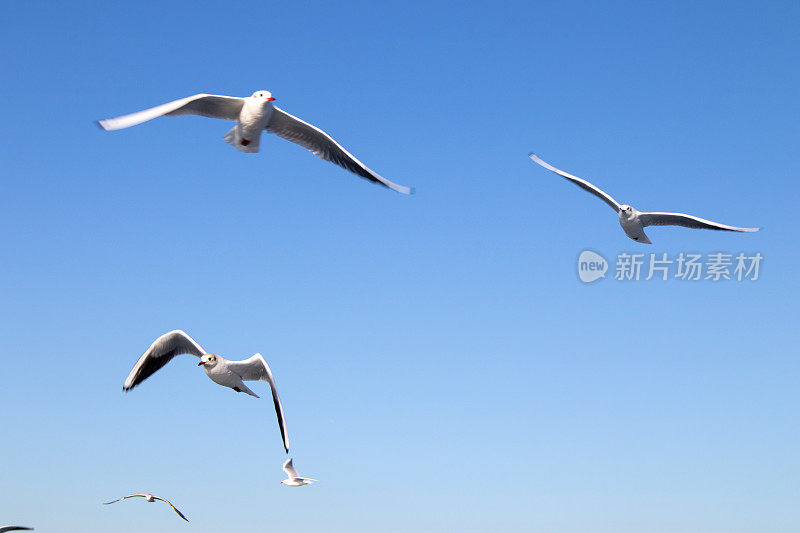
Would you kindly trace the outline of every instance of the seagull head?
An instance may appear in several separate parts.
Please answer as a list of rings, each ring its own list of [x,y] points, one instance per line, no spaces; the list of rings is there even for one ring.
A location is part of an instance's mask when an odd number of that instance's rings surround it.
[[[271,92],[263,90],[254,92],[251,98],[265,102],[271,101],[275,100]]]
[[[197,366],[203,366],[206,368],[212,368],[217,364],[218,360],[217,356],[213,354],[204,354],[201,358]]]
[[[625,204],[624,204],[620,206],[620,213],[626,216],[627,217],[629,217],[633,215],[635,210],[629,205]]]

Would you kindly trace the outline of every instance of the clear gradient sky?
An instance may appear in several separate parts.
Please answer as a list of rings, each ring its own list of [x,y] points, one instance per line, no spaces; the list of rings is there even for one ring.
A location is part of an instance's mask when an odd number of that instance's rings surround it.
[[[44,533],[167,533],[175,531],[478,532],[787,532],[800,530],[800,442],[797,333],[800,98],[800,5],[796,2],[339,2],[165,3],[116,7],[106,2],[8,2],[3,4],[0,224],[4,253],[0,262],[0,524],[21,523]],[[121,132],[102,132],[92,122],[201,92],[246,96],[259,89],[271,90],[282,108],[326,129],[375,171],[418,192],[410,198],[372,185],[275,136],[265,136],[258,155],[240,154],[221,140],[230,124],[197,117],[163,118]],[[254,384],[261,401],[212,384],[189,356],[177,359],[130,394],[120,390],[130,368],[155,337],[176,327],[186,330],[208,350],[235,359],[262,352],[271,364],[283,400],[295,465],[319,484],[295,489],[280,485],[284,456],[265,384]],[[757,282],[578,282],[574,260],[587,247],[611,257],[620,252],[760,252],[765,260]],[[763,227],[753,235],[651,227],[652,247],[626,239],[608,206],[529,161],[529,150],[641,209],[683,211],[734,225]],[[100,503],[139,490],[170,497],[192,521],[188,526],[166,509],[135,501],[104,508]]]

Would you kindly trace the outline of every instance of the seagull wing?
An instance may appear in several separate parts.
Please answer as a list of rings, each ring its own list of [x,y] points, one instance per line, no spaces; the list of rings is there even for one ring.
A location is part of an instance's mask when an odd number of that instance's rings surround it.
[[[404,194],[412,194],[412,189],[396,184],[374,172],[346,150],[329,135],[320,129],[274,106],[271,117],[265,129],[268,133],[273,133],[285,139],[304,147],[319,157],[335,164],[359,176]]]
[[[33,528],[20,526],[3,526],[1,527],[0,528],[0,533],[5,533],[10,531],[23,530],[33,530]]]
[[[190,521],[168,500],[160,497],[154,496],[154,499],[162,501],[166,503],[183,519],[188,522]]]
[[[289,478],[293,479],[299,477],[297,472],[293,466],[293,461],[291,457],[284,463],[282,468]]]
[[[104,505],[107,505],[112,504],[125,499],[135,497],[145,497],[148,495],[144,494],[131,494],[115,500],[109,502],[105,502]]]
[[[198,343],[181,330],[174,330],[156,339],[148,349],[139,359],[127,377],[123,389],[127,391],[135,387],[164,366],[175,356],[183,354],[190,354],[200,357],[206,353]]]
[[[529,156],[533,161],[545,168],[560,175],[569,180],[583,189],[598,197],[614,209],[618,214],[620,206],[611,196],[587,181],[558,169],[545,162],[533,153],[530,153]]]
[[[278,394],[275,382],[270,369],[268,365],[261,354],[256,354],[250,358],[242,361],[228,361],[228,368],[233,372],[240,376],[243,381],[264,381],[269,383],[284,447],[288,454],[288,439],[282,405]]]
[[[644,226],[682,226],[691,228],[704,229],[727,231],[752,232],[758,231],[760,228],[743,228],[722,224],[690,215],[681,213],[655,212],[639,212],[639,219]]]
[[[118,130],[139,124],[164,115],[172,116],[189,115],[196,115],[233,121],[237,121],[244,102],[244,98],[219,95],[203,94],[198,94],[189,97],[177,100],[138,112],[114,118],[97,121],[98,125],[106,130]]]

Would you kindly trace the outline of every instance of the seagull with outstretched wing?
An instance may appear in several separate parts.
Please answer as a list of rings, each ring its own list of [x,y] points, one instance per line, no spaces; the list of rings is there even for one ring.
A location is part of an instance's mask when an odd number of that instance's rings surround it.
[[[97,121],[98,126],[106,130],[116,130],[130,127],[161,116],[196,115],[236,122],[235,126],[224,136],[224,140],[242,152],[254,153],[259,151],[262,131],[275,134],[305,148],[324,160],[331,162],[365,179],[404,194],[413,193],[412,189],[394,183],[371,170],[324,131],[274,106],[275,99],[269,91],[261,90],[248,97],[236,97],[207,94],[199,94],[119,117]]]
[[[611,207],[618,215],[620,224],[628,237],[638,242],[650,244],[651,242],[644,232],[644,227],[653,226],[682,226],[691,228],[743,232],[755,232],[760,228],[745,228],[726,225],[682,213],[654,212],[641,212],[626,204],[620,204],[608,194],[589,182],[554,167],[541,159],[536,155],[532,153],[528,156],[535,162],[545,168],[565,178],[590,193],[598,197]]]
[[[310,484],[318,480],[299,476],[296,470],[293,466],[293,460],[290,458],[284,463],[282,468],[287,475],[287,479],[280,482],[289,486],[300,486]]]
[[[104,505],[109,505],[125,499],[139,497],[145,498],[146,501],[151,503],[157,500],[167,503],[181,518],[188,522],[189,520],[183,515],[181,511],[176,508],[169,500],[155,496],[151,494],[140,494],[131,494],[115,500],[109,502],[105,502]]]
[[[190,354],[200,358],[198,365],[203,367],[208,377],[216,383],[230,388],[237,392],[245,393],[257,398],[260,397],[245,385],[243,381],[261,381],[269,383],[284,448],[288,454],[288,438],[283,410],[273,375],[267,363],[261,354],[256,354],[246,360],[232,361],[220,356],[208,353],[195,341],[182,330],[173,330],[156,339],[148,349],[139,359],[130,372],[122,389],[129,391],[140,384],[178,355]]]

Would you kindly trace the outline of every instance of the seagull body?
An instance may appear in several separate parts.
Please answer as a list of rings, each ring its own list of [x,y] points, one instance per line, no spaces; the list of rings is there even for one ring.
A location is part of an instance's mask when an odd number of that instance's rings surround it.
[[[225,136],[224,140],[242,152],[254,153],[259,152],[261,133],[266,130],[305,148],[324,160],[331,162],[359,176],[404,194],[411,194],[411,188],[398,185],[372,171],[345,149],[329,135],[320,129],[288,113],[273,105],[274,98],[270,92],[261,90],[248,97],[236,97],[206,94],[198,94],[138,112],[96,122],[105,130],[123,129],[162,116],[196,115],[238,122]]]
[[[293,466],[292,460],[290,457],[284,464],[282,468],[287,475],[287,479],[280,482],[289,486],[298,486],[307,485],[312,483],[316,481],[315,479],[300,477],[297,472]]]
[[[33,528],[20,526],[3,526],[1,527],[0,528],[0,533],[6,533],[11,531],[24,530],[33,530]]]
[[[691,215],[681,213],[659,212],[641,212],[627,204],[619,204],[609,195],[589,182],[558,169],[550,165],[532,153],[528,155],[533,161],[547,169],[565,178],[604,201],[617,212],[620,225],[628,237],[637,242],[651,244],[650,240],[644,232],[644,228],[648,226],[680,226],[699,229],[745,232],[756,232],[759,228],[748,228],[736,227],[718,223]]]
[[[175,356],[183,354],[191,354],[201,358],[197,366],[202,366],[209,378],[217,384],[230,388],[239,393],[245,393],[257,398],[260,397],[245,385],[243,381],[266,381],[270,387],[284,447],[288,454],[288,439],[282,406],[271,370],[262,355],[258,353],[245,360],[233,361],[217,355],[208,353],[195,341],[181,330],[174,330],[159,337],[139,359],[129,374],[123,387],[125,391],[131,390],[169,362]]]
[[[151,494],[131,494],[110,502],[105,502],[104,505],[109,505],[122,500],[130,498],[139,497],[143,497],[146,501],[151,503],[157,500],[162,501],[166,503],[183,519],[188,522],[188,519],[169,501],[163,498],[157,497]]]

